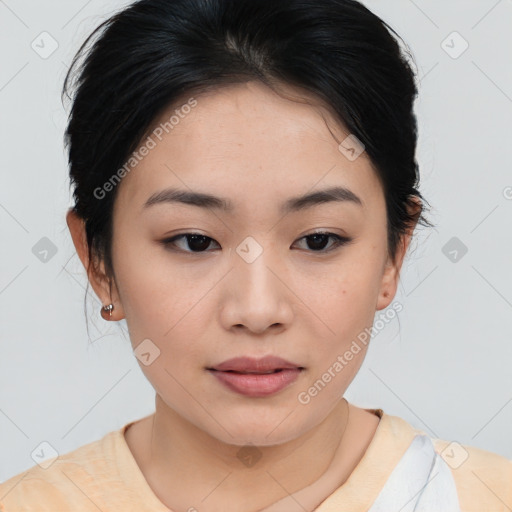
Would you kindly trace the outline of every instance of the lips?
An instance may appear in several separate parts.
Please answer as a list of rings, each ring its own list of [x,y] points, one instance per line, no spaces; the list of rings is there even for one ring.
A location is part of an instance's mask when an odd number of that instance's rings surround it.
[[[244,357],[233,358],[215,366],[207,369],[215,379],[233,392],[250,397],[257,398],[269,397],[290,386],[298,379],[304,368],[295,363],[273,356],[267,356],[259,359]]]
[[[275,356],[267,356],[259,359],[247,357],[239,357],[230,359],[223,362],[208,369],[209,370],[247,374],[267,374],[276,373],[286,369],[303,369],[303,367],[297,364]]]

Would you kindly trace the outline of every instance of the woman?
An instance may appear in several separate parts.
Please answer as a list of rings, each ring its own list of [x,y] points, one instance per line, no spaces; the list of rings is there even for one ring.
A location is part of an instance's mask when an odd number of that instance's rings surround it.
[[[12,478],[0,486],[0,501],[5,511],[251,511],[284,512],[509,510],[512,505],[512,463],[503,457],[472,447],[431,438],[398,417],[350,404],[342,397],[364,361],[375,312],[401,306],[393,302],[403,260],[417,223],[426,224],[415,155],[417,135],[413,104],[417,92],[413,74],[389,26],[355,0],[144,0],[134,3],[98,27],[99,36],[81,67],[66,135],[75,205],[66,215],[71,236],[108,322],[126,319],[134,352],[156,395],[156,412],[43,465]]]

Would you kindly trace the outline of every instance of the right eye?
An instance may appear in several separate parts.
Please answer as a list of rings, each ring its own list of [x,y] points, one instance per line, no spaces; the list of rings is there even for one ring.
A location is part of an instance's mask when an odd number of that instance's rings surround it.
[[[166,248],[169,247],[173,251],[176,246],[178,251],[193,253],[212,252],[204,250],[207,249],[211,242],[216,242],[211,238],[199,233],[185,233],[160,241]],[[183,240],[190,250],[182,247],[179,247],[177,242]]]

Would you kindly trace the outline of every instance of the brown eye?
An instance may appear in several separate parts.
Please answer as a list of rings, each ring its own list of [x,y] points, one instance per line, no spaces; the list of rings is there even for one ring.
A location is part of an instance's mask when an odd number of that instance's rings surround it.
[[[346,244],[350,243],[353,239],[346,237],[342,237],[334,233],[324,232],[316,232],[309,235],[304,236],[301,240],[306,240],[307,242],[308,248],[314,252],[328,252]],[[330,238],[334,240],[330,247],[326,251],[325,248],[328,244]]]
[[[210,246],[211,242],[216,242],[211,238],[201,234],[197,233],[184,233],[176,236],[162,241],[163,245],[167,247],[167,246],[178,247],[178,251],[179,250],[186,252],[198,253],[203,252],[210,252],[205,250]],[[184,240],[185,242],[185,249],[182,244],[180,248],[177,242]],[[186,248],[188,245],[188,249]]]

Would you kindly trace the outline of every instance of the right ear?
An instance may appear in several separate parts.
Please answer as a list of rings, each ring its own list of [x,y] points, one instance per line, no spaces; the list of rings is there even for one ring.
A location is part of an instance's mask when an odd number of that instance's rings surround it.
[[[88,279],[96,294],[104,306],[114,302],[114,309],[112,315],[111,320],[119,320],[123,318],[122,306],[116,290],[115,283],[112,284],[112,292],[115,293],[113,299],[110,294],[110,284],[105,272],[104,261],[100,262],[99,266],[93,264],[89,270],[89,257],[87,240],[84,220],[76,214],[76,212],[71,207],[66,214],[66,221],[77,253],[82,263],[88,274]]]

